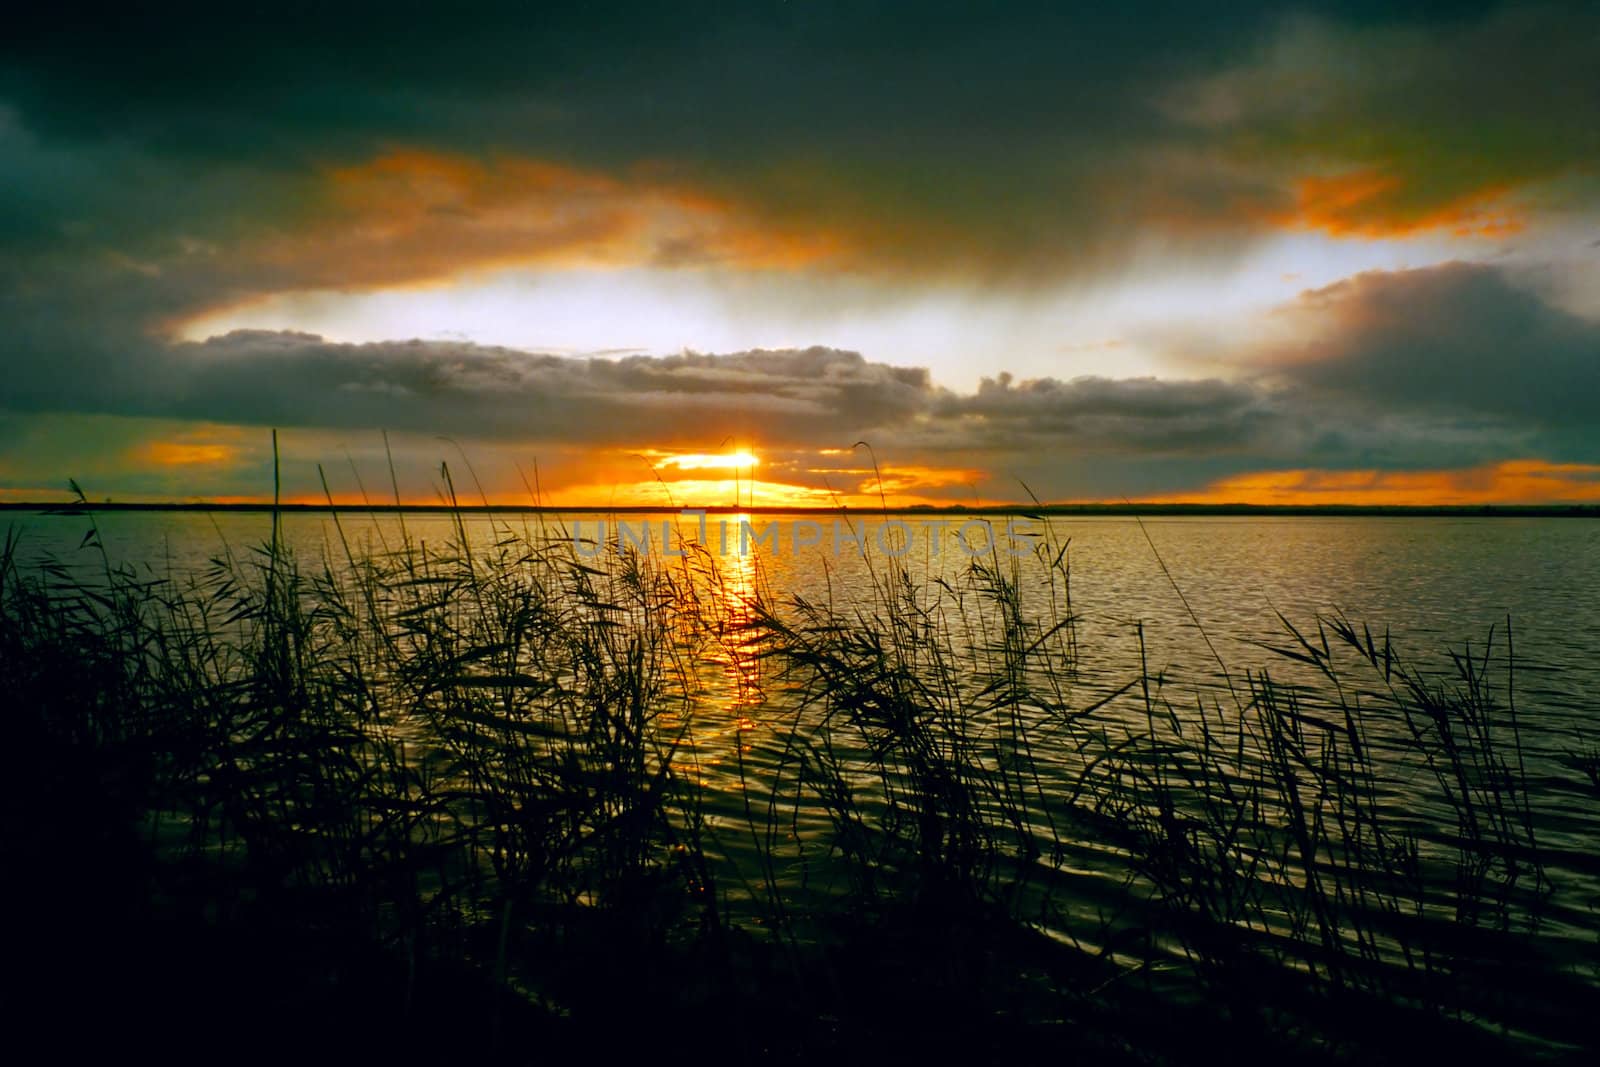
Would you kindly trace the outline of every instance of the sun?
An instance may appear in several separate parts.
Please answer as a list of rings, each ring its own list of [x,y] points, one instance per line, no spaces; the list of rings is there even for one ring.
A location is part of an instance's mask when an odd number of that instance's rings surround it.
[[[752,468],[759,464],[758,456],[747,450],[741,450],[728,453],[694,453],[671,455],[664,458],[655,464],[656,469],[674,469],[683,471],[702,470],[738,470]]]

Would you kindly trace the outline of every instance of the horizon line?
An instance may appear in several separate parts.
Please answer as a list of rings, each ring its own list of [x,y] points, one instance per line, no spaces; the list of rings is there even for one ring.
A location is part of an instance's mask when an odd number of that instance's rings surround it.
[[[1469,517],[1475,516],[1600,518],[1600,503],[1498,504],[1310,504],[1165,502],[945,505],[868,506],[707,505],[698,507],[651,505],[584,506],[516,504],[439,504],[173,501],[74,501],[0,501],[0,511],[41,513],[64,516],[101,512],[345,513],[402,514],[630,514],[811,515],[874,514],[887,515],[1160,516],[1165,515],[1230,516],[1251,515]]]

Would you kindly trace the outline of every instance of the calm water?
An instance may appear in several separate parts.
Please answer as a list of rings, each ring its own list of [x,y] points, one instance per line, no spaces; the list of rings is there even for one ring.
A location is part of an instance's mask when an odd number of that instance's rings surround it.
[[[1067,545],[1072,613],[1077,621],[1078,679],[1073,698],[1083,706],[1139,676],[1141,658],[1173,704],[1193,704],[1197,688],[1243,686],[1249,671],[1269,670],[1277,682],[1307,679],[1295,664],[1262,647],[1292,639],[1280,617],[1313,635],[1320,615],[1338,613],[1392,640],[1418,666],[1449,674],[1451,651],[1491,652],[1491,682],[1500,690],[1511,679],[1529,750],[1551,760],[1600,746],[1600,523],[1574,519],[1340,517],[1057,518],[1049,522],[906,517],[898,529],[871,519],[709,516],[704,527],[676,512],[650,516],[473,516],[465,519],[469,537],[485,548],[507,535],[572,539],[594,552],[593,541],[642,545],[660,555],[665,524],[670,552],[686,537],[708,546],[735,595],[763,594],[780,606],[794,596],[843,608],[872,602],[872,584],[893,556],[920,581],[953,580],[976,559],[1028,554],[1031,538]],[[195,574],[225,552],[244,559],[271,534],[266,514],[104,513],[93,518],[109,556],[160,577]],[[81,546],[90,518],[23,514],[8,519],[21,532],[23,557],[100,567],[99,553]],[[344,552],[329,516],[297,513],[284,518],[284,534],[303,565],[343,567]],[[344,533],[358,554],[401,543],[397,517],[344,515]],[[1036,562],[1024,557],[1017,572],[1024,602],[1038,619],[1058,617]],[[412,514],[404,520],[412,540],[443,547],[455,537],[454,519],[446,515]],[[740,673],[712,663],[729,676],[709,678],[709,692],[741,717],[751,699]],[[1515,656],[1506,657],[1508,620]]]
[[[1185,517],[1136,520],[1118,517],[1051,519],[1051,534],[1070,543],[1071,595],[1084,677],[1110,683],[1138,662],[1138,628],[1142,623],[1148,666],[1175,681],[1217,679],[1219,657],[1232,673],[1285,664],[1254,642],[1282,643],[1287,633],[1278,613],[1303,630],[1333,611],[1389,634],[1406,651],[1441,662],[1449,649],[1481,651],[1493,628],[1496,651],[1504,653],[1508,618],[1515,638],[1516,690],[1534,724],[1556,732],[1600,728],[1600,523],[1565,519],[1333,517]],[[954,575],[970,562],[959,519],[936,530],[932,520],[907,516],[905,530],[883,530],[872,520],[834,532],[834,521],[727,517],[724,537],[712,515],[704,538],[727,572],[781,600],[791,594],[841,604],[865,593],[872,566],[849,541],[853,534],[866,541],[880,571],[886,545],[918,576]],[[162,576],[194,573],[227,549],[242,557],[268,537],[270,520],[262,514],[108,513],[94,518],[110,556]],[[85,517],[17,514],[6,520],[21,531],[23,556],[98,566],[99,556],[79,547],[90,521]],[[333,525],[325,515],[290,515],[284,533],[303,561],[341,558]],[[670,516],[623,518],[625,543],[637,543],[647,522],[650,550],[661,552],[661,522],[673,522],[673,538],[699,535],[694,520]],[[399,541],[396,518],[345,517],[345,531],[359,549]],[[468,518],[470,535],[489,544],[501,528],[538,533],[537,517]],[[412,538],[442,545],[454,535],[450,517],[414,514],[406,519]],[[564,518],[566,532],[583,540],[618,537],[617,519],[587,515]],[[1001,552],[1042,531],[1037,523],[1019,521],[1012,539],[1000,519],[994,524]],[[750,522],[746,554],[740,553],[740,521]],[[1203,641],[1194,621],[1204,627],[1216,654]]]

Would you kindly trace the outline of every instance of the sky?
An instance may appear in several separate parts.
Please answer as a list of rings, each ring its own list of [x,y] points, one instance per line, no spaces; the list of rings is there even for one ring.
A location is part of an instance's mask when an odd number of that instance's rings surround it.
[[[178,5],[89,16],[63,5],[33,5],[0,38],[0,500],[61,500],[72,479],[94,500],[260,500],[272,497],[274,429],[287,499],[406,500],[578,505],[988,504],[1028,500],[1391,504],[1600,502],[1600,7],[1590,4],[1121,5],[777,2],[549,5]]]

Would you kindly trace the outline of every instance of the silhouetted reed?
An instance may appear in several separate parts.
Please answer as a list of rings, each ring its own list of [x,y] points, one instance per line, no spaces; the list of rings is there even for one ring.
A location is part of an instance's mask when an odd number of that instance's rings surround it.
[[[871,560],[866,592],[833,605],[771,594],[759,574],[736,594],[704,545],[671,559],[611,544],[580,552],[565,531],[493,522],[492,537],[475,536],[458,514],[452,538],[429,545],[401,525],[357,549],[340,517],[326,558],[299,560],[281,537],[194,574],[157,577],[109,559],[92,528],[75,560],[23,566],[15,537],[0,552],[0,676],[31,814],[16,821],[16,852],[49,873],[11,895],[65,930],[92,913],[121,929],[246,932],[254,967],[275,953],[286,985],[374,1003],[390,1020],[445,1004],[475,1047],[512,1050],[514,1033],[583,1044],[620,1009],[645,1028],[736,1003],[730,1040],[766,1054],[1044,1047],[1069,1029],[1092,1058],[1191,1059],[1199,1046],[1151,1033],[1150,1019],[1178,1019],[1194,1040],[1227,1039],[1259,1052],[1358,1056],[1493,1041],[1507,1053],[1563,1051],[1588,1040],[1568,1009],[1594,994],[1594,968],[1541,926],[1562,887],[1547,865],[1516,706],[1491,681],[1492,650],[1457,655],[1448,679],[1414,668],[1392,642],[1342,618],[1321,619],[1273,649],[1293,684],[1262,671],[1175,703],[1148,670],[1106,694],[1079,682],[1067,547],[1047,530],[1030,558],[974,557],[956,575],[920,579],[898,559]],[[739,714],[731,726],[707,718],[705,688],[718,674],[736,676]],[[456,1004],[448,988],[486,991]]]

